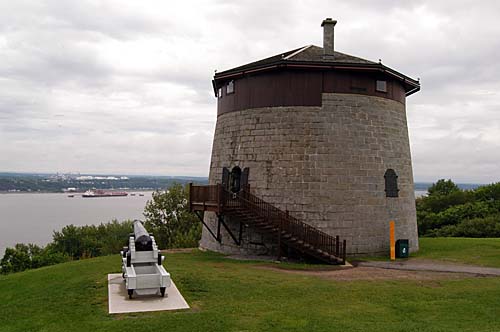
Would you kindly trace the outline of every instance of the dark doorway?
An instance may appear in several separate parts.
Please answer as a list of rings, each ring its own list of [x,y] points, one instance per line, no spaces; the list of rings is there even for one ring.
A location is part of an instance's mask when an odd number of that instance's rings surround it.
[[[231,169],[229,185],[230,183],[230,188],[229,188],[231,192],[236,193],[240,191],[241,189],[241,178],[242,172],[240,167],[236,166]]]
[[[246,167],[242,170],[239,166],[235,166],[231,171],[227,167],[223,167],[222,178],[222,186],[227,190],[236,193],[248,187],[249,169],[250,168]]]

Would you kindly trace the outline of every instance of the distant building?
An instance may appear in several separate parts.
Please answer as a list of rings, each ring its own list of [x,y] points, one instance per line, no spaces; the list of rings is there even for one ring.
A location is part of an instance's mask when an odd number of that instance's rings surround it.
[[[215,74],[213,84],[217,100],[217,121],[213,144],[209,178],[209,184],[222,183],[227,189],[237,192],[248,182],[252,193],[302,221],[328,234],[337,235],[346,240],[348,254],[374,254],[387,253],[389,249],[389,220],[396,220],[396,238],[409,239],[411,251],[418,250],[418,241],[412,169],[406,114],[406,97],[420,90],[420,83],[382,64],[334,51],[334,20],[327,19],[322,22],[323,32],[323,47],[309,45]],[[276,240],[272,237],[258,232],[236,218],[222,216],[235,234],[243,227],[241,241],[232,240],[227,232],[222,229],[220,242],[204,227],[200,247],[226,253],[271,254],[276,253]],[[206,212],[204,221],[212,230],[217,228],[216,213]]]

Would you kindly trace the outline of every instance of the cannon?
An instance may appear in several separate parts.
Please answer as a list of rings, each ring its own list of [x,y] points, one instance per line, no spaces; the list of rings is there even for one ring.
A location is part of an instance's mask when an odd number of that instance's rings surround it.
[[[149,295],[158,294],[164,297],[166,289],[171,283],[170,275],[165,269],[162,264],[164,258],[159,251],[153,236],[149,234],[140,220],[135,220],[133,224],[134,232],[129,235],[128,247],[124,247],[121,252],[122,262],[122,275],[124,279],[129,298],[132,299],[133,295]]]

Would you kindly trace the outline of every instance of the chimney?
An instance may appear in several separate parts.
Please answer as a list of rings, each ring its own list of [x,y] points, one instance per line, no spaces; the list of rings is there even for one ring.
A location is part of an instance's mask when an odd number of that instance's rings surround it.
[[[327,58],[333,59],[334,55],[334,28],[337,22],[336,20],[332,20],[332,18],[327,18],[322,22],[321,26],[323,27],[323,43],[324,57]]]

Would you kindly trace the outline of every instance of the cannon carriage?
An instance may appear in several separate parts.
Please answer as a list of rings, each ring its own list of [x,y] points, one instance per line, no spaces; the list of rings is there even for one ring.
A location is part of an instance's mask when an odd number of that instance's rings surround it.
[[[133,224],[134,228],[134,232],[130,234],[128,247],[124,247],[121,252],[122,262],[122,275],[124,279],[129,298],[132,299],[134,293],[138,295],[150,295],[159,294],[164,298],[166,289],[171,283],[170,275],[162,265],[164,258],[159,251],[155,241],[154,237],[150,235],[139,220],[135,220]]]

